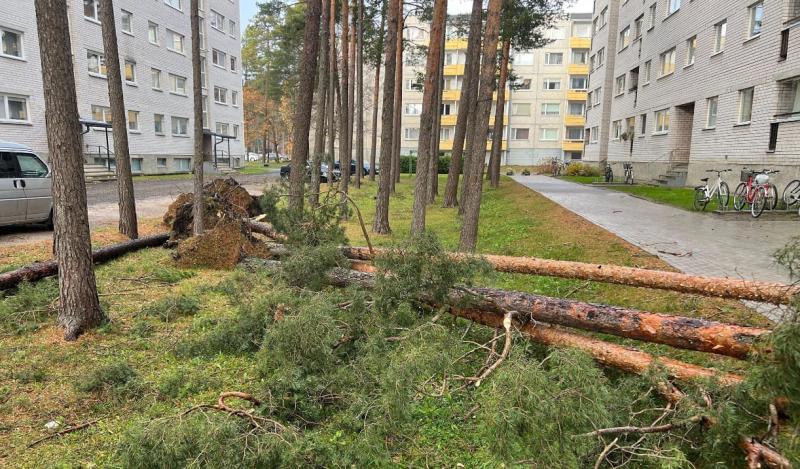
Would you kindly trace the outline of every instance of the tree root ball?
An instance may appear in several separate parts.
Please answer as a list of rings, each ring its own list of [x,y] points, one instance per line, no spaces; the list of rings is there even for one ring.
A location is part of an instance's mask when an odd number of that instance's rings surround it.
[[[243,257],[252,257],[270,258],[270,254],[265,244],[251,238],[244,230],[242,223],[237,220],[223,219],[218,222],[214,228],[200,235],[183,240],[177,246],[174,256],[177,266],[183,268],[202,267],[223,270],[232,270]]]

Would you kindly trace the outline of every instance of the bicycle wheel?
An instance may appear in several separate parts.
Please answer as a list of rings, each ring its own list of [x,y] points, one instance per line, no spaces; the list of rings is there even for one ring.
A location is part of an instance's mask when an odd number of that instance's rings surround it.
[[[703,211],[708,203],[709,199],[706,195],[705,187],[696,187],[694,193],[693,208],[697,211]]]
[[[759,187],[756,192],[754,196],[753,201],[751,205],[751,214],[753,218],[758,218],[763,212],[768,203],[766,189],[763,187]]]
[[[800,201],[800,180],[792,180],[786,187],[783,192],[782,198],[787,208],[796,203]]]
[[[767,207],[766,205],[767,210],[773,210],[777,207],[778,201],[778,194],[776,186],[772,184],[766,189],[767,203]]]
[[[733,206],[736,211],[741,211],[746,204],[747,188],[745,183],[741,183],[735,188],[734,195]]]
[[[717,195],[719,207],[718,208],[722,210],[727,208],[729,204],[730,200],[730,191],[728,186],[726,182],[721,182],[719,187],[719,191]]]

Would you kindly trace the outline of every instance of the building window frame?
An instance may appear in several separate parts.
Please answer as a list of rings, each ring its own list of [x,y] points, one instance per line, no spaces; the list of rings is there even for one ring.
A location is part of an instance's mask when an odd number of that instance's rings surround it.
[[[154,121],[154,134],[158,136],[165,136],[164,127],[165,115],[163,114],[155,113],[153,123]]]
[[[654,111],[654,120],[653,135],[664,135],[669,133],[670,125],[670,108],[665,108]]]
[[[0,123],[5,124],[31,124],[30,111],[30,97],[28,96],[11,93],[0,93]],[[24,114],[24,119],[15,118],[11,118],[11,109],[9,104],[9,100],[22,103],[22,107],[21,109]]]
[[[715,129],[717,120],[718,112],[718,108],[719,96],[713,96],[706,99],[706,118],[704,130],[708,130]]]
[[[754,98],[754,87],[750,87],[748,88],[740,89],[738,93],[737,120],[737,124],[742,126],[750,124],[752,119],[752,113]]]
[[[714,25],[714,55],[724,52],[727,34],[727,18]]]
[[[153,45],[160,46],[159,31],[159,26],[156,22],[148,21],[148,42]]]
[[[104,54],[87,48],[87,70],[89,75],[92,76],[105,79],[107,78],[107,70],[105,58]],[[96,61],[97,67],[93,67],[93,61]]]
[[[697,51],[697,36],[695,35],[686,40],[686,57],[685,61],[684,68],[691,66],[695,63]]]
[[[133,31],[133,13],[124,9],[121,9],[120,18],[120,31],[133,37],[134,34]]]
[[[675,70],[676,53],[676,49],[677,48],[673,47],[661,53],[659,57],[659,62],[660,66],[659,71],[659,78],[661,78],[672,75]]]
[[[26,61],[24,45],[25,45],[24,38],[24,32],[3,26],[0,26],[0,57],[1,57],[24,61]],[[12,50],[6,48],[6,43],[5,39],[6,35],[12,35],[16,37],[16,49],[19,53],[19,55],[14,55]]]
[[[760,36],[763,28],[764,14],[764,4],[763,0],[760,0],[748,6],[748,40],[756,38]]]

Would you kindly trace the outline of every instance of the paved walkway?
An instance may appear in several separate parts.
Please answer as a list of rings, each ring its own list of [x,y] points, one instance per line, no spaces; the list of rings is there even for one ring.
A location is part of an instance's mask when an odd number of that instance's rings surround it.
[[[650,202],[620,192],[579,184],[544,176],[513,176],[515,180],[579,215],[658,257],[683,272],[696,275],[731,277],[789,283],[790,279],[787,270],[774,263],[772,255],[792,237],[800,235],[800,220],[773,221],[748,219],[724,219],[712,214],[693,213],[669,206]]]

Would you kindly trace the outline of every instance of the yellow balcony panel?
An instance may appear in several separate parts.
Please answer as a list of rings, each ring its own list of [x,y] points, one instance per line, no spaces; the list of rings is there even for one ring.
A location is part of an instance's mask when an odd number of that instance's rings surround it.
[[[570,48],[581,49],[589,49],[591,46],[591,38],[575,37],[570,37],[569,44]]]
[[[442,95],[442,99],[445,101],[455,101],[459,100],[460,96],[460,90],[443,90]]]
[[[452,76],[463,75],[465,68],[464,64],[455,64],[451,65],[444,65],[443,71],[445,76]]]
[[[570,64],[568,67],[568,73],[572,75],[589,75],[589,66],[586,64]]]
[[[567,98],[568,100],[579,101],[585,101],[587,98],[587,91],[579,90],[568,90],[567,93]]]
[[[567,151],[583,151],[584,147],[584,143],[582,140],[574,141],[566,141],[566,140],[562,142],[562,150]]]
[[[452,151],[453,147],[453,140],[440,140],[439,147],[440,151]]]
[[[489,151],[491,151],[492,145],[492,140],[487,140],[486,150]],[[507,150],[507,140],[502,140],[501,150]]]
[[[567,115],[564,119],[564,124],[567,126],[582,126],[585,124],[585,120],[584,116],[580,115]]]
[[[456,125],[457,115],[453,114],[454,115],[442,115],[441,118],[441,125],[444,126],[451,126]]]
[[[494,116],[490,116],[489,121],[489,125],[490,127],[494,125],[495,121],[495,117]],[[507,115],[504,115],[503,123],[506,124],[508,124],[509,120]]]
[[[467,45],[468,43],[467,39],[453,39],[445,41],[445,50],[452,50],[467,49]]]

